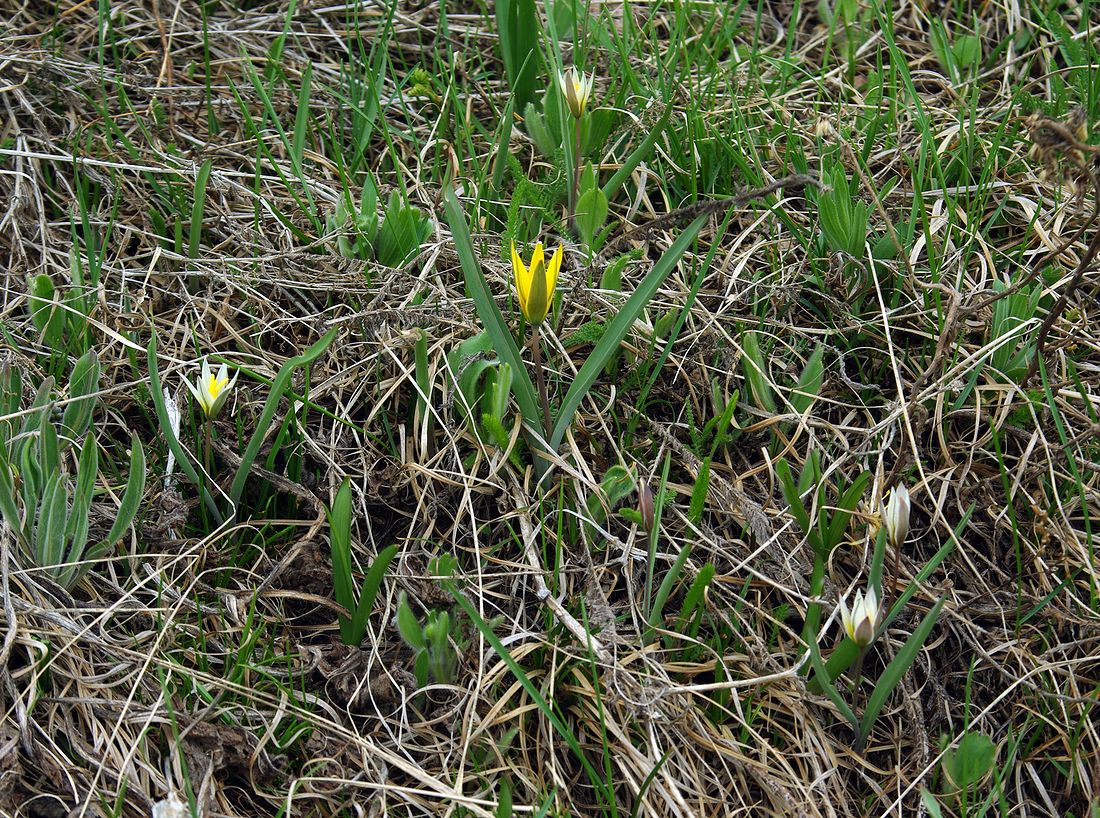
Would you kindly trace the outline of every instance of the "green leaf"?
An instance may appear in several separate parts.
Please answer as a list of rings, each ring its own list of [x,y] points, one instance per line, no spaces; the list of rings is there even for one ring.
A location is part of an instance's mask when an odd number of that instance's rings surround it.
[[[823,545],[827,553],[839,545],[846,531],[851,517],[863,494],[871,476],[870,471],[864,471],[856,478],[837,502],[837,508],[833,513],[828,526],[826,539]]]
[[[679,261],[681,257],[707,221],[708,216],[700,216],[686,228],[661,257],[650,272],[610,322],[606,331],[584,364],[567,392],[557,416],[550,440],[550,451],[556,452],[572,422],[575,412],[602,372],[606,363],[618,352],[620,345],[641,313]]]
[[[454,238],[456,252],[462,266],[466,288],[473,301],[478,315],[497,353],[503,361],[511,367],[513,374],[513,391],[525,422],[545,436],[548,431],[541,429],[542,421],[535,389],[514,339],[491,293],[475,253],[462,207],[452,189],[448,187],[444,192],[444,206],[446,217]]]
[[[595,237],[606,221],[608,214],[608,201],[606,195],[598,188],[591,188],[579,197],[575,217],[575,224],[586,247],[592,250],[596,249],[593,243]]]
[[[954,786],[962,790],[966,790],[983,780],[992,768],[996,754],[996,744],[984,733],[966,732],[956,748],[945,753],[941,763],[944,770]]]
[[[359,644],[362,640],[365,633],[367,622],[374,606],[375,601],[383,579],[391,563],[398,551],[398,545],[390,545],[380,551],[372,563],[362,584],[352,623],[352,633],[355,638],[354,644]]]
[[[806,365],[790,397],[790,403],[797,414],[802,415],[812,406],[822,387],[824,374],[823,362],[824,344],[818,343]]]
[[[79,560],[86,546],[89,526],[89,513],[98,474],[98,448],[94,435],[88,435],[86,439],[79,458],[72,507],[66,526],[65,536],[69,546],[69,553],[66,562],[74,562]]]
[[[691,522],[697,524],[701,519],[709,488],[711,459],[707,457],[702,460],[698,476],[694,484],[688,512],[688,517]]]
[[[55,288],[51,278],[45,274],[39,274],[31,277],[28,296],[28,309],[33,323],[47,345],[56,350],[59,345],[59,338],[51,337],[52,333],[46,333],[47,328],[52,322],[52,318],[57,310],[54,303],[55,295]]]
[[[207,159],[200,168],[196,177],[194,197],[189,228],[189,236],[187,252],[189,258],[194,259],[198,257],[200,248],[206,198],[205,191],[212,168],[212,159]]]
[[[513,97],[521,111],[527,104],[537,102],[536,82],[547,74],[542,69],[542,61],[538,46],[538,34],[541,28],[535,0],[498,0],[495,6],[498,39],[507,76]]]
[[[140,505],[146,482],[147,472],[144,450],[140,440],[135,434],[131,439],[131,453],[128,479],[115,520],[110,529],[106,538],[95,548],[96,552],[112,547],[121,539],[133,521]]]
[[[237,509],[250,472],[272,422],[280,401],[290,386],[291,378],[297,369],[308,366],[325,352],[339,331],[339,327],[334,327],[303,353],[287,360],[278,371],[259,419],[255,426],[252,437],[244,453],[230,489],[230,500],[233,511]]]
[[[353,612],[355,608],[351,576],[350,539],[352,504],[352,493],[350,484],[346,479],[337,492],[328,514],[329,522],[330,551],[332,566],[335,598],[338,604]],[[341,631],[346,644],[350,635],[344,633],[346,617],[341,617]]]
[[[64,552],[64,534],[66,523],[68,495],[59,472],[55,470],[46,475],[34,538],[36,561],[38,566],[44,568],[55,568],[61,566]],[[52,576],[57,572],[50,571]]]
[[[876,719],[890,694],[916,660],[919,653],[937,621],[945,600],[941,598],[927,614],[879,678],[869,699],[860,726],[856,749],[862,751]],[[821,668],[818,673],[824,677]]]
[[[0,511],[22,546],[26,549],[29,545],[24,530],[24,522],[20,515],[15,500],[15,491],[12,478],[12,468],[7,456],[6,446],[0,443]]]
[[[771,414],[776,414],[776,403],[774,393],[766,375],[767,368],[760,349],[756,333],[752,331],[745,331],[742,335],[741,344],[743,353],[742,358],[742,369],[752,397],[757,406]]]
[[[397,613],[397,623],[399,634],[409,646],[417,650],[425,650],[427,646],[422,627],[410,607],[403,591],[399,599]]]
[[[70,401],[66,404],[62,418],[62,432],[67,438],[78,439],[86,433],[91,424],[93,414],[98,398],[100,367],[97,355],[93,350],[88,350],[74,365],[69,381],[69,391]]]
[[[810,516],[795,485],[791,474],[789,465],[785,459],[780,459],[775,465],[775,470],[784,496],[801,530],[812,539],[816,538]]]
[[[716,572],[715,566],[708,562],[699,572],[685,596],[680,611],[677,628],[681,633],[688,628],[697,611],[701,611],[705,605],[705,593]],[[695,636],[691,632],[688,636]]]

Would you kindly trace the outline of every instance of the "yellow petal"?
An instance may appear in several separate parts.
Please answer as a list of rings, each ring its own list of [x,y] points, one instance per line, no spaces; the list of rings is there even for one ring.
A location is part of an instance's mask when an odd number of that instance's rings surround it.
[[[512,262],[514,277],[516,282],[517,294],[521,311],[525,316],[527,313],[527,306],[531,283],[531,277],[527,268],[517,252],[513,241],[511,246]]]
[[[546,276],[547,297],[549,301],[556,287],[556,283],[563,259],[563,247],[559,245],[549,263]]]
[[[531,291],[525,314],[528,320],[533,324],[539,324],[545,319],[549,306],[549,301],[547,293],[547,270],[543,258],[533,258],[531,267],[532,277]]]

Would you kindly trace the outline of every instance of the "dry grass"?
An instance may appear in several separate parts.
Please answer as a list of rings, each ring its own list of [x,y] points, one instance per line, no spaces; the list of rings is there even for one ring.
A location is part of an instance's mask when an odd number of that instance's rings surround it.
[[[714,216],[695,252],[668,279],[624,347],[636,360],[595,386],[567,437],[546,490],[461,423],[445,355],[479,329],[440,206],[443,173],[456,172],[469,196],[494,156],[492,137],[508,94],[483,7],[400,4],[390,34],[380,4],[360,10],[361,42],[385,37],[393,67],[381,90],[381,117],[393,126],[366,149],[386,191],[400,184],[435,223],[419,255],[399,271],[338,255],[334,229],[318,233],[301,204],[308,193],[324,223],[343,193],[343,175],[324,126],[347,127],[341,66],[362,54],[346,7],[300,1],[288,24],[286,3],[212,4],[206,28],[197,6],[136,0],[110,4],[111,46],[102,54],[96,3],[0,3],[0,245],[5,353],[30,385],[46,377],[50,358],[26,312],[29,274],[70,281],[70,250],[104,236],[101,284],[87,322],[103,367],[100,436],[117,464],[132,430],[146,442],[151,471],[138,527],[69,593],[44,579],[3,530],[4,639],[0,655],[0,813],[16,816],[148,815],[153,803],[190,783],[200,816],[499,815],[500,782],[510,782],[516,814],[592,815],[612,812],[530,693],[427,570],[433,555],[456,555],[465,593],[613,786],[620,815],[907,816],[926,814],[918,790],[943,791],[940,742],[982,731],[999,747],[994,777],[977,788],[997,815],[1097,816],[1100,812],[1100,739],[1093,713],[1100,682],[1100,570],[1093,533],[1100,510],[1100,348],[1090,147],[1065,112],[1025,121],[1018,94],[1048,98],[1063,56],[1037,7],[981,6],[985,50],[1029,32],[963,87],[949,80],[928,43],[933,8],[905,3],[893,12],[896,46],[907,59],[921,107],[902,101],[877,136],[863,143],[867,76],[885,52],[884,35],[872,24],[853,64],[825,56],[838,46],[815,11],[778,4],[759,19],[758,48],[779,62],[702,76],[677,90],[673,126],[698,116],[742,151],[761,178],[721,178],[703,198],[724,199],[798,171],[799,151],[815,173],[825,152],[848,168],[881,234],[916,223],[900,256],[855,279],[838,254],[816,250],[817,213],[801,188],[786,188]],[[906,548],[888,556],[888,600],[900,595],[965,518],[957,546],[867,655],[863,678],[875,680],[938,598],[947,602],[931,637],[883,711],[863,753],[831,701],[806,687],[802,634],[813,558],[774,478],[780,456],[798,466],[817,450],[831,487],[868,468],[874,476],[848,537],[827,565],[823,610],[830,621],[838,594],[864,584],[882,494],[897,480],[911,485],[915,509]],[[250,484],[251,514],[219,528],[205,520],[190,482],[164,479],[167,449],[151,408],[144,348],[155,330],[163,379],[174,391],[204,353],[245,369],[218,426],[216,460],[229,475],[251,435],[278,368],[334,326],[341,333],[304,382],[311,407]],[[624,296],[585,285],[620,250],[640,248],[623,275],[628,293],[679,231],[675,209],[690,202],[675,168],[693,166],[668,138],[612,205],[613,243],[590,263],[567,235],[561,324],[548,351],[555,381],[571,379],[592,347],[560,340],[615,313]],[[670,461],[657,555],[657,577],[692,543],[671,613],[704,565],[715,566],[699,637],[643,642],[646,535],[614,514],[592,539],[576,521],[609,465],[630,465],[655,487]],[[360,648],[339,642],[324,509],[345,476],[356,490],[354,552],[364,563],[390,542],[401,544]],[[674,35],[685,50],[735,9],[701,4],[629,8],[658,44],[654,53],[593,52],[603,94],[629,72],[651,83]],[[1009,379],[974,373],[994,347],[995,281],[1042,287],[1043,301],[1023,334],[1033,345],[1044,316],[1043,373]],[[411,653],[393,624],[401,591],[419,611],[448,608],[461,621],[456,679],[417,692]],[[765,412],[750,401],[740,343],[744,328],[770,338],[768,377],[785,396],[816,341],[825,344],[825,387],[807,415]],[[302,73],[312,65],[314,115],[301,179],[247,71],[264,72],[283,26],[289,26],[270,105],[285,129],[292,129]],[[702,463],[692,435],[739,389],[736,438],[716,451],[702,517],[688,515]],[[931,143],[949,164],[972,144],[975,196],[922,187],[914,210],[915,157]],[[491,286],[509,317],[503,211],[482,202],[474,236]],[[719,245],[682,329],[639,412],[641,388],[663,349],[646,336],[662,316],[685,305],[702,258]],[[204,160],[211,163],[198,256],[185,253],[195,181]],[[441,105],[397,93],[411,67],[426,64],[448,99]],[[184,253],[161,233],[151,211],[179,196]],[[515,129],[509,148],[533,179],[553,166]],[[417,413],[416,342],[427,337],[428,414]],[[786,62],[807,73],[773,95],[767,88]],[[755,16],[747,9],[739,49],[752,46]],[[831,623],[820,641],[827,656],[838,636]],[[1075,28],[1082,8],[1060,9]],[[184,445],[200,447],[185,419]]]

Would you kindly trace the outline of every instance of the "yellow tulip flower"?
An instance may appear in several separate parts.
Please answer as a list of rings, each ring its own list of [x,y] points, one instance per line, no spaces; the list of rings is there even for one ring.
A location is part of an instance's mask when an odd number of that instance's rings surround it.
[[[545,262],[544,251],[541,242],[537,244],[533,252],[529,269],[522,261],[513,242],[511,246],[512,264],[521,311],[528,321],[535,325],[541,324],[545,319],[549,311],[558,275],[563,259],[563,248],[559,246],[548,263]]]

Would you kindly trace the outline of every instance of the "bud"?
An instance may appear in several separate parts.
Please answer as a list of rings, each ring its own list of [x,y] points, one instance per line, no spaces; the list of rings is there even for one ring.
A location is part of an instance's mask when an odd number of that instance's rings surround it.
[[[857,592],[851,610],[847,606],[845,599],[841,598],[839,603],[842,623],[849,638],[859,647],[866,647],[874,638],[880,611],[878,598],[876,593],[872,587],[865,595],[862,591]]]
[[[640,481],[638,487],[638,509],[641,520],[641,525],[643,529],[647,534],[652,532],[655,526],[655,503],[653,494],[647,482]]]
[[[882,511],[883,523],[887,531],[890,544],[898,549],[904,542],[908,533],[910,512],[910,501],[908,489],[903,485],[897,485],[892,488],[888,502]]]

